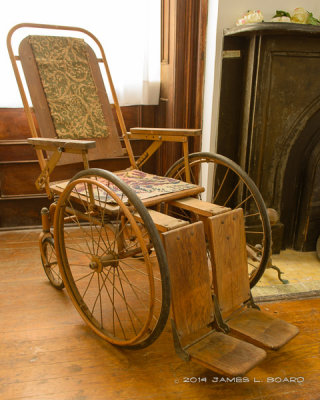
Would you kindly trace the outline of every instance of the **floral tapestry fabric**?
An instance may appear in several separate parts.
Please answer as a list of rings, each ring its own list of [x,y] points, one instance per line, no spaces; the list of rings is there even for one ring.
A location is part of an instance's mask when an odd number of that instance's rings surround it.
[[[29,42],[33,51],[41,80],[58,138],[64,138],[81,139],[97,137],[107,137],[109,133],[102,110],[88,60],[86,45],[84,40],[75,38],[51,36],[29,36]]]
[[[183,190],[199,188],[199,192],[202,191],[200,187],[196,185],[178,180],[173,178],[163,177],[151,174],[138,170],[128,170],[124,171],[119,171],[114,173],[131,188],[138,196],[141,200],[145,200],[154,197],[170,193],[178,192]],[[97,180],[110,188],[123,202],[127,202],[126,196],[116,186],[102,178],[98,177]],[[105,197],[105,191],[94,189],[94,196],[96,200],[109,203],[115,203],[115,200],[110,196]],[[81,194],[86,197],[88,196],[87,190],[85,185],[83,185],[83,189],[77,187],[77,194]],[[67,186],[68,181],[55,183],[56,186],[63,189]]]

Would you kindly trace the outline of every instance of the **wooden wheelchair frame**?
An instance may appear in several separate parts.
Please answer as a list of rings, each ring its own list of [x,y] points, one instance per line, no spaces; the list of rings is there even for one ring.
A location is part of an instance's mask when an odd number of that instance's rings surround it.
[[[49,209],[42,209],[42,232],[39,239],[42,262],[47,276],[54,287],[61,290],[65,285],[77,310],[90,327],[104,339],[115,345],[132,348],[142,348],[154,342],[162,332],[168,319],[172,297],[172,326],[176,352],[185,359],[191,359],[219,373],[233,376],[244,374],[265,358],[266,352],[258,347],[278,348],[297,334],[297,329],[284,322],[268,318],[259,312],[249,316],[246,323],[252,327],[244,330],[240,322],[233,323],[233,330],[239,337],[245,338],[245,342],[229,335],[228,315],[238,309],[256,307],[251,296],[249,284],[254,285],[262,275],[270,254],[270,227],[264,204],[254,183],[236,164],[222,156],[209,153],[188,154],[188,137],[201,135],[201,129],[134,128],[127,132],[102,45],[94,35],[82,28],[25,23],[17,25],[10,30],[7,40],[9,54],[24,106],[32,137],[29,141],[36,150],[41,170],[35,184],[39,190],[45,190],[49,198],[55,198]],[[89,168],[88,152],[97,145],[94,139],[79,140],[67,138],[39,137],[17,63],[21,58],[12,51],[12,36],[20,28],[34,28],[78,32],[87,36],[97,45],[101,55],[95,60],[103,65],[106,73],[123,139],[131,166],[127,171],[112,173],[106,170]],[[183,147],[183,157],[174,164],[163,178],[148,175],[147,179],[160,179],[160,190],[168,183],[176,185],[186,182],[186,188],[141,199],[123,178],[135,174],[164,142],[181,142]],[[50,183],[50,176],[64,153],[81,155],[85,168],[69,181]],[[205,189],[197,183],[202,165],[213,164],[216,172],[220,165],[227,170],[221,176],[213,201],[202,201],[197,198]],[[254,226],[247,229],[246,234],[262,234],[261,247],[252,245],[245,234],[244,218],[261,221],[262,231],[256,232]],[[130,143],[130,138],[153,141],[136,161]],[[222,186],[233,172],[238,182],[220,205],[216,199],[223,191]],[[254,200],[257,211],[245,215],[242,209],[248,200]],[[257,264],[256,270],[249,281],[247,263],[249,258]],[[261,325],[261,317],[264,321],[263,330],[252,339],[250,333],[253,326]],[[103,313],[103,303],[109,303],[107,318]],[[227,202],[237,197],[236,205],[229,207]],[[272,325],[273,334],[266,339],[266,333]],[[283,339],[280,343],[275,339],[281,332]],[[75,267],[87,271],[79,275]],[[94,292],[91,286],[93,280],[97,280]],[[86,279],[90,281],[87,286],[81,286]],[[47,160],[44,151],[52,153]],[[83,253],[90,259],[84,263]],[[225,270],[221,275],[221,261]],[[228,299],[235,299],[230,306]],[[78,230],[82,239],[80,243]]]

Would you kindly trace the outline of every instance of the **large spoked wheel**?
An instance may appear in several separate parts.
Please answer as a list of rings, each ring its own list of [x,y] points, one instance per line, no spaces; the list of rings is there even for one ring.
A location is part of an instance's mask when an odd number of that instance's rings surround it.
[[[108,171],[97,169],[89,169],[79,173],[69,182],[58,201],[55,214],[55,240],[58,258],[63,279],[70,296],[77,309],[85,321],[99,336],[115,345],[133,348],[140,348],[148,346],[160,335],[167,321],[170,305],[170,288],[168,268],[165,253],[159,235],[149,214],[137,195],[115,175]]]
[[[265,271],[271,251],[271,231],[270,224],[266,208],[263,200],[261,194],[252,180],[238,165],[231,160],[223,156],[212,153],[198,152],[189,155],[189,160],[191,180],[194,183],[201,184],[201,178],[205,173],[210,177],[208,182],[212,182],[211,188],[208,187],[206,191],[198,196],[203,200],[227,207],[232,209],[241,207],[244,211],[246,240],[247,244],[248,266],[248,272],[251,288],[257,283]],[[167,171],[166,176],[186,181],[184,160],[182,157]],[[180,217],[189,218],[195,218],[187,212],[175,209],[171,212],[178,213]]]
[[[60,290],[64,289],[64,284],[62,280],[57,260],[55,249],[54,242],[52,237],[46,237],[41,243],[42,249],[41,254],[41,258],[44,270],[49,280],[53,287]]]

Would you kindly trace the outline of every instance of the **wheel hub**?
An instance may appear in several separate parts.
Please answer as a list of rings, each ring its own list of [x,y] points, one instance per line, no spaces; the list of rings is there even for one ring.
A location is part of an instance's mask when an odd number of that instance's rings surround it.
[[[116,253],[110,253],[100,257],[96,256],[92,256],[92,261],[89,263],[89,267],[99,273],[102,272],[103,268],[110,266],[115,267],[117,267],[119,263],[119,260]]]

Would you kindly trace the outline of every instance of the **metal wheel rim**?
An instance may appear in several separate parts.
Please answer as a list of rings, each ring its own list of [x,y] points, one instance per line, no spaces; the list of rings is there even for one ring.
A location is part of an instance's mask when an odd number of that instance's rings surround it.
[[[250,281],[250,287],[255,286],[262,276],[264,272],[271,254],[271,229],[269,220],[266,209],[261,194],[252,180],[237,164],[225,157],[218,154],[210,153],[201,152],[197,153],[189,154],[189,163],[191,168],[196,165],[200,165],[204,163],[213,163],[229,169],[240,178],[252,195],[261,217],[261,222],[263,230],[263,242],[261,259],[259,267],[251,277],[249,277]],[[176,172],[180,170],[180,180],[183,176],[184,166],[184,159],[182,158],[173,164],[171,168],[167,171],[166,176],[179,178],[179,174],[178,177]]]
[[[82,317],[97,334],[115,345],[133,348],[137,348],[144,347],[152,343],[159,335],[163,329],[168,316],[170,300],[167,287],[165,293],[164,304],[162,307],[159,319],[156,326],[151,333],[148,330],[149,324],[152,317],[153,308],[152,304],[150,304],[148,317],[144,325],[143,329],[140,330],[139,334],[129,340],[119,340],[108,333],[107,335],[88,318],[81,303],[81,299],[69,283],[72,278],[68,272],[66,255],[63,249],[64,245],[62,232],[61,232],[63,216],[62,205],[68,197],[74,187],[80,183],[84,183],[97,184],[96,180],[93,182],[83,176],[91,174],[85,171],[76,176],[69,184],[61,196],[57,205],[55,223],[55,234],[58,240],[58,259],[61,266],[61,271],[71,298],[75,306]],[[109,178],[114,175],[103,170],[91,169],[92,173],[98,173]],[[151,286],[150,303],[153,297],[152,286],[152,268],[149,268],[149,279]],[[115,200],[119,201],[104,184],[98,184],[102,189],[110,194]],[[126,215],[132,225],[137,224],[129,211]],[[148,249],[142,246],[145,260],[148,260]],[[123,203],[122,211],[128,209]],[[146,212],[153,225],[153,223],[147,211]],[[142,239],[140,244],[144,243]],[[158,235],[157,231],[154,232]]]

